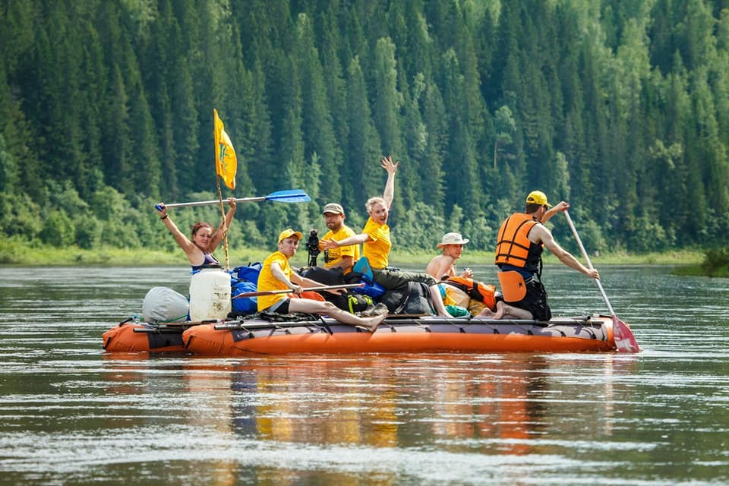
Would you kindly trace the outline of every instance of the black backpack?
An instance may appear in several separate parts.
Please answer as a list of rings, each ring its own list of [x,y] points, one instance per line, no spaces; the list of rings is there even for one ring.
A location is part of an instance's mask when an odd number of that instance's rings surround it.
[[[430,290],[427,284],[420,282],[411,282],[408,282],[408,290],[388,290],[380,300],[387,305],[388,309],[391,314],[408,314],[421,315],[426,314],[428,315],[435,314],[430,299]]]

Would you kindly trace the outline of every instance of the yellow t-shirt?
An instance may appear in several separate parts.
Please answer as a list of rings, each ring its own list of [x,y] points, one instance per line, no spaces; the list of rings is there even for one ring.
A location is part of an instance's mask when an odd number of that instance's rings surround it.
[[[271,267],[274,262],[278,263],[281,269],[288,279],[290,279],[292,272],[289,262],[285,255],[278,250],[265,259],[261,270],[259,274],[257,287],[259,291],[284,290],[290,289],[286,285],[275,277],[272,272]],[[273,305],[280,300],[287,298],[287,294],[282,293],[273,295],[261,296],[257,296],[257,307],[258,311],[262,311]]]
[[[331,267],[339,263],[345,255],[353,258],[353,265],[360,257],[359,245],[357,244],[327,250],[328,260],[325,264],[325,268]],[[331,239],[336,241],[340,241],[344,239],[355,235],[354,231],[350,228],[344,225],[342,225],[340,229],[335,233],[330,230],[322,238],[326,240]],[[345,274],[352,270],[350,268],[345,271]]]
[[[383,269],[387,267],[389,262],[389,253],[391,248],[390,229],[387,224],[379,224],[369,218],[362,232],[369,235],[370,239],[363,244],[363,256],[367,257],[371,268],[376,269]]]

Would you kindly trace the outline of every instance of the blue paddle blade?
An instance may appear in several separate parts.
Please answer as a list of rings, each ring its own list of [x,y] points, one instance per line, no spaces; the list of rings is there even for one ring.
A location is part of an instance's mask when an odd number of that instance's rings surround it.
[[[265,196],[265,200],[269,200],[277,202],[295,203],[304,202],[310,202],[311,198],[302,190],[285,190],[283,191],[278,191]]]

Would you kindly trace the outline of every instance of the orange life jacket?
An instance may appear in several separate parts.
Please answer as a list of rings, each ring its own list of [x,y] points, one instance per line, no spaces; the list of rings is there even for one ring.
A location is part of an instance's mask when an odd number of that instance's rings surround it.
[[[492,310],[495,310],[496,306],[495,295],[496,290],[495,286],[482,283],[466,277],[454,276],[456,277],[449,277],[446,281],[447,284],[452,285],[462,290],[468,294],[470,298],[477,300],[483,303]]]
[[[540,265],[543,248],[541,244],[532,243],[528,238],[529,231],[539,222],[531,216],[524,213],[515,213],[503,222],[499,231],[495,253],[495,263],[500,266],[505,264],[524,269],[535,273],[539,272]]]

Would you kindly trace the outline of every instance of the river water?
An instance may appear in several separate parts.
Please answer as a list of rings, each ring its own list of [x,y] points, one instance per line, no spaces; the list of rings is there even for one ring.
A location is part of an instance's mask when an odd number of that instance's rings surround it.
[[[226,359],[103,353],[100,335],[114,324],[140,311],[147,289],[162,284],[186,294],[190,274],[186,268],[0,268],[0,484],[368,485],[494,484],[503,485],[600,485],[729,484],[729,280],[671,276],[669,267],[603,267],[603,283],[618,316],[630,324],[643,350],[639,355],[599,354],[477,354],[298,356]],[[594,283],[563,267],[545,267],[545,281],[556,316],[606,311]],[[476,268],[478,279],[494,282],[492,268]]]

